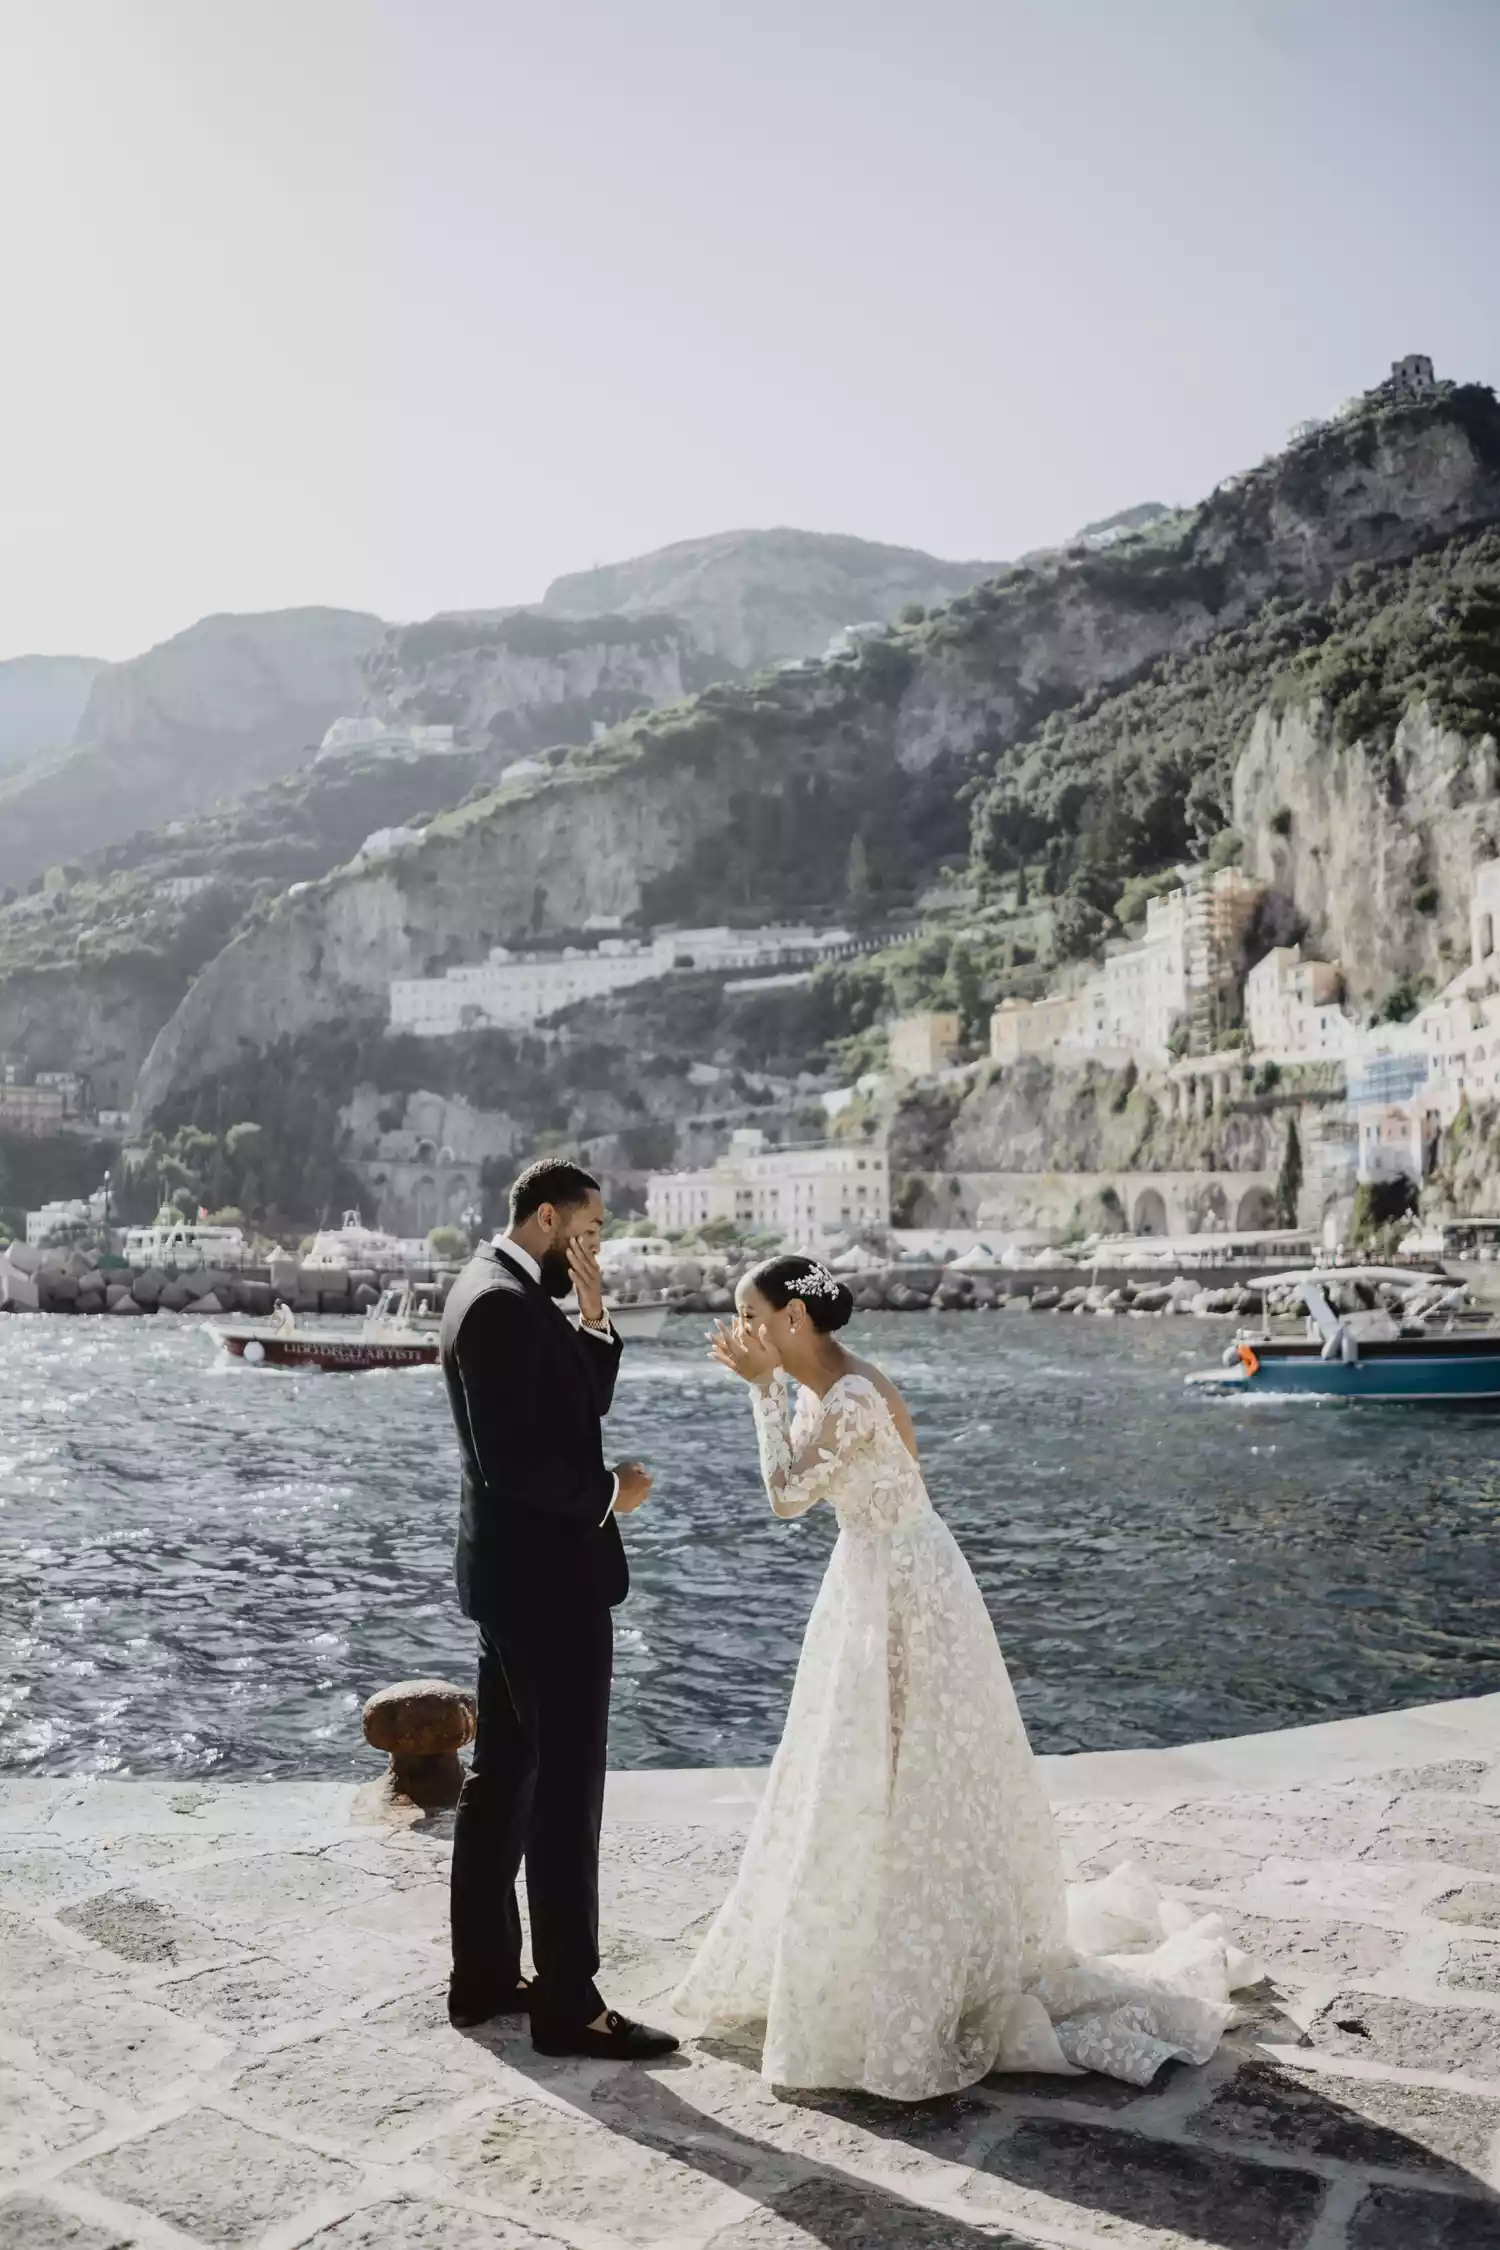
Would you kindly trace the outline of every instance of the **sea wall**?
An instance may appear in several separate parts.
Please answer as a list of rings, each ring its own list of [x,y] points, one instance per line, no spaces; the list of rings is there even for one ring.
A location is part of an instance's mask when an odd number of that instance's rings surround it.
[[[115,1263],[100,1264],[97,1250],[38,1250],[14,1243],[0,1252],[0,1312],[36,1312],[71,1315],[159,1316],[240,1314],[265,1318],[282,1302],[301,1316],[360,1316],[375,1306],[383,1289],[408,1279],[407,1270],[304,1268],[291,1258],[229,1270],[207,1267],[179,1268],[174,1262],[133,1272]],[[444,1296],[452,1275],[437,1275],[437,1287]]]

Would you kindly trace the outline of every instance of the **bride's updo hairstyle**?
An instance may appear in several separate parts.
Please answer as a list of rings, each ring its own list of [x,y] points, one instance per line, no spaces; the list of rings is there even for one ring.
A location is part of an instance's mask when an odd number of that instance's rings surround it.
[[[800,1254],[783,1254],[764,1261],[746,1274],[745,1279],[776,1311],[783,1311],[793,1298],[804,1303],[812,1326],[824,1335],[845,1327],[855,1310],[852,1294],[845,1284],[816,1261]]]

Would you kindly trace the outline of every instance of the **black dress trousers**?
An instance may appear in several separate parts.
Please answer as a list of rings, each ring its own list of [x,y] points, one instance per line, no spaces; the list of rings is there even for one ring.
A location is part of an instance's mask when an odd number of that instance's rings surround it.
[[[480,1625],[477,1736],[456,1817],[452,1871],[453,1978],[466,1992],[509,1995],[521,1976],[521,1928],[515,1885],[524,1861],[535,1973],[533,2020],[572,2029],[596,2018],[604,2004],[594,1981],[598,1970],[598,1852],[605,1782],[613,1645],[612,1612],[597,1598],[559,1612],[544,1605]]]

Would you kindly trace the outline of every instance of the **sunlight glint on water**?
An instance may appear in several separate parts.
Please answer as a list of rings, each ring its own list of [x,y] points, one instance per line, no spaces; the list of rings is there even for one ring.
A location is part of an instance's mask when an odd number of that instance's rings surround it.
[[[1182,1372],[1222,1349],[1225,1331],[1182,1322],[1093,1324],[1016,1315],[868,1320],[852,1339],[884,1361],[913,1404],[932,1491],[979,1575],[1038,1748],[1060,1750],[1180,1742],[1500,1688],[1500,1419],[1209,1400],[1184,1394]],[[334,1377],[228,1367],[195,1326],[0,1318],[0,1765],[10,1771],[345,1776],[376,1770],[359,1737],[359,1704],[374,1688],[421,1672],[468,1678],[472,1640],[450,1590],[456,1465],[441,1383],[434,1370]],[[628,1528],[635,1592],[618,1619],[613,1761],[624,1766],[764,1763],[778,1735],[799,1641],[835,1527],[826,1509],[794,1525],[773,1520],[759,1488],[747,1401],[703,1359],[702,1324],[684,1319],[661,1344],[629,1349],[608,1439],[612,1455],[641,1454],[658,1475],[651,1502]]]

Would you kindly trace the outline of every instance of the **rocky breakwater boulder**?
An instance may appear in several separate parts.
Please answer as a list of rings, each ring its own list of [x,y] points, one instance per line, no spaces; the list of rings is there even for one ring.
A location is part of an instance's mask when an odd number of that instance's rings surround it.
[[[62,1268],[44,1265],[36,1275],[40,1310],[47,1313],[75,1312],[81,1293],[78,1278]]]
[[[348,1268],[309,1269],[303,1268],[299,1298],[314,1300],[308,1308],[327,1315],[344,1316],[351,1312],[351,1282]],[[299,1300],[298,1310],[303,1309]]]
[[[726,1315],[734,1311],[734,1288],[749,1264],[712,1259],[682,1258],[665,1267],[658,1260],[647,1266],[620,1268],[610,1278],[607,1293],[625,1303],[644,1295],[670,1294],[674,1313]]]
[[[935,1311],[964,1311],[973,1309],[975,1300],[974,1286],[966,1275],[951,1274],[942,1277],[929,1300],[929,1309]]]
[[[1098,1318],[1160,1316],[1248,1316],[1262,1311],[1261,1296],[1242,1285],[1207,1289],[1188,1275],[1169,1280],[1121,1273],[1080,1274],[1076,1283],[1043,1282],[1030,1286],[1005,1272],[966,1271],[952,1267],[904,1262],[845,1274],[856,1313],[1025,1311],[1069,1313]],[[712,1280],[699,1262],[684,1259],[671,1269],[670,1284],[676,1291],[675,1310],[693,1313],[730,1311],[738,1272],[732,1269],[722,1283]]]
[[[250,1269],[233,1275],[214,1269],[147,1268],[133,1273],[117,1263],[95,1264],[90,1254],[82,1251],[38,1250],[14,1244],[0,1251],[0,1310],[77,1315],[218,1315],[233,1313],[263,1318],[272,1312],[276,1301],[267,1269]]]
[[[0,1251],[0,1311],[15,1312],[31,1312],[39,1309],[39,1291],[32,1267],[19,1261],[15,1254],[17,1250],[24,1252],[24,1246],[13,1245],[9,1250]]]
[[[1097,1317],[1132,1317],[1255,1315],[1262,1311],[1262,1297],[1244,1285],[1205,1289],[1185,1275],[1166,1282],[1122,1276],[1116,1279],[1081,1282],[1064,1288],[1048,1285],[1033,1290],[1028,1299],[1032,1312],[1047,1311]]]

